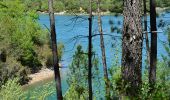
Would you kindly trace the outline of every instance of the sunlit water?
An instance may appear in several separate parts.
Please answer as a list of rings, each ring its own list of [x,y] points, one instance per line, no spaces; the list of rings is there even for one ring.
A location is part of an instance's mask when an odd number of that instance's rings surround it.
[[[87,50],[88,46],[88,42],[86,36],[88,36],[88,19],[87,21],[88,16],[79,16],[79,17],[71,15],[60,15],[62,16],[57,15],[56,17],[55,15],[56,29],[58,42],[60,42],[64,43],[65,47],[65,49],[62,63],[64,66],[64,68],[60,69],[61,73],[62,84],[63,94],[65,93],[68,88],[67,81],[66,83],[67,77],[68,67],[72,60],[72,55],[73,55],[76,48],[76,45],[80,44],[82,45],[84,50]],[[123,16],[114,16],[108,15],[102,17],[102,22],[104,34],[109,34],[114,35],[113,37],[106,35],[104,36],[105,42],[107,60],[108,67],[109,66],[110,68],[113,64],[115,56],[118,52],[119,60],[120,62],[121,60],[121,34],[116,31],[112,33],[111,30],[111,26],[120,28],[121,29],[123,25]],[[158,31],[161,33],[158,33],[158,59],[161,60],[161,55],[167,55],[167,54],[163,46],[163,43],[167,41],[167,37],[165,33],[165,29],[166,29],[167,25],[165,25],[166,27],[158,27]],[[99,42],[100,38],[99,35],[95,37],[93,37],[93,49],[96,53],[96,58],[97,56],[100,60],[100,65],[99,63],[100,71],[102,68],[101,59],[100,40]],[[39,22],[42,26],[44,28],[48,27],[49,29],[49,16],[47,15],[40,15],[39,18]],[[169,12],[165,13],[159,17],[157,17],[157,26],[159,25],[160,21],[161,20],[162,20],[167,23],[170,23],[170,12],[168,13]],[[97,18],[95,15],[93,22],[93,34],[98,34],[98,31]],[[55,93],[47,97],[47,100],[54,100],[57,98],[56,97]],[[146,56],[145,39],[144,41],[143,58],[143,62],[146,58]],[[42,87],[43,90],[42,84],[31,87],[30,90],[31,91],[38,87],[37,86]],[[113,25],[109,25],[109,20],[113,20]],[[149,16],[148,18],[148,24],[149,26]],[[55,88],[55,86],[51,84],[51,86]],[[150,27],[148,26],[148,31]],[[145,63],[143,63],[144,68]],[[52,80],[48,82],[46,83],[48,83],[52,81]],[[149,37],[150,39],[150,35],[149,33]],[[79,35],[79,37],[75,37]]]

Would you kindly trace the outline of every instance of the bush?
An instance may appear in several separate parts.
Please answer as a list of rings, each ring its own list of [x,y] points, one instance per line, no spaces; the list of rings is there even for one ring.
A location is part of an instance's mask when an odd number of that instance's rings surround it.
[[[38,23],[37,21],[38,17],[38,14],[36,14],[36,11],[31,9],[31,10],[26,8],[26,4],[25,6],[20,0],[8,0],[6,1],[2,1],[1,3],[8,7],[1,8],[0,11],[0,21],[0,34],[0,38],[4,39],[0,42],[0,49],[4,49],[8,52],[6,52],[7,56],[13,57],[25,67],[28,69],[30,69],[32,73],[36,72],[41,69],[42,65],[43,62],[40,61],[42,61],[38,54],[38,51],[43,48],[43,44],[47,44],[48,37],[46,36],[47,32],[41,29],[41,27]],[[30,4],[30,0],[26,0],[25,2],[29,2]],[[38,5],[40,4],[38,3],[37,3]]]
[[[0,90],[0,99],[3,100],[24,100],[23,95],[24,97],[24,92],[23,92],[21,87],[18,82],[18,79],[16,78],[12,79],[9,79],[3,86],[2,84],[2,88]]]
[[[150,92],[150,88],[148,80],[148,73],[144,74],[143,76],[143,80],[142,80],[143,82],[140,90],[138,90],[140,94],[136,97],[133,97],[133,99],[138,100],[138,99],[143,100],[169,100],[170,98],[170,78],[169,80],[170,74],[170,70],[169,72],[170,68],[163,62],[159,63],[158,62],[157,73],[157,80],[155,85],[154,86],[154,91],[152,92]],[[123,86],[123,83],[121,79],[121,70],[120,68],[122,67],[117,67],[119,68],[112,68],[112,70],[110,70],[110,72],[112,76],[111,80],[112,84],[112,98],[119,97],[123,95],[123,97],[125,92],[126,93],[130,90],[128,89],[134,88],[130,86],[129,87],[128,82],[126,86]],[[124,97],[126,98],[132,99],[132,97]]]
[[[1,62],[6,62],[6,59],[7,55],[5,50],[0,50],[0,62],[3,61]]]
[[[88,98],[88,90],[84,87],[80,86],[76,81],[75,79],[73,82],[74,83],[72,83],[67,91],[64,96],[64,100],[87,100]]]
[[[5,63],[1,63],[0,61],[0,86],[1,86],[5,83],[6,83],[8,79],[13,79],[17,77],[18,78],[18,82],[22,85],[27,83],[29,80],[28,75],[27,77],[27,72],[28,72],[25,67],[24,67],[20,64],[13,58],[11,57],[10,59],[9,57]]]
[[[50,54],[47,58],[46,64],[47,68],[51,68],[53,65],[53,56],[51,55]]]
[[[62,61],[62,57],[64,52],[64,45],[62,43],[58,43],[58,58],[60,63]],[[48,68],[49,68],[53,66],[53,56],[54,55],[50,54],[47,56],[46,65]],[[51,52],[51,51],[50,50],[50,52]]]
[[[26,91],[26,93],[25,97],[27,97],[27,99],[25,100],[49,100],[48,97],[52,95],[55,95],[56,93],[55,82],[52,81],[52,82],[44,84],[44,85],[36,87],[35,89],[30,90]]]
[[[31,50],[28,50],[24,51],[24,52],[19,59],[20,62],[21,60],[21,64],[24,66],[28,66],[26,67],[30,68],[31,72],[33,73],[37,72],[41,69],[42,65],[38,58],[38,56],[35,51]]]

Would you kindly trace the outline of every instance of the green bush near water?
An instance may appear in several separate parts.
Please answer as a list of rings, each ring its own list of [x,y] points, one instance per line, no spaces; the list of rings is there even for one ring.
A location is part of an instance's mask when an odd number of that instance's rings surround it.
[[[5,72],[2,72],[0,76],[3,81],[0,82],[2,84],[7,81],[7,77],[12,79],[15,77],[19,77],[21,84],[24,84],[28,82],[27,73],[28,72],[35,72],[41,68],[41,63],[37,56],[36,57],[37,53],[35,51],[35,46],[39,43],[40,45],[40,39],[43,33],[41,27],[37,24],[36,19],[38,18],[38,14],[37,16],[34,11],[26,11],[25,7],[24,6],[19,0],[15,0],[11,1],[12,0],[8,0],[4,1],[0,1],[1,6],[0,11],[0,36],[2,39],[0,43],[0,51],[4,50],[5,52],[6,50],[6,57],[7,61],[5,62],[0,62],[1,66],[0,69],[4,71]]]
[[[0,100],[46,100],[47,97],[51,95],[56,93],[55,91],[55,87],[54,89],[53,84],[49,83],[42,86],[43,87],[38,87],[35,89],[31,91],[27,90],[28,91],[23,91],[21,85],[19,83],[19,79],[17,78],[13,78],[15,79],[9,79],[3,86],[2,84],[2,88],[0,90]]]
[[[38,22],[38,15],[34,9],[27,9],[25,4],[23,4],[21,0],[1,0],[0,3],[0,54],[1,58],[0,59],[0,86],[4,84],[8,79],[12,79],[16,77],[20,78],[19,79],[19,83],[23,85],[29,81],[29,79],[26,75],[37,72],[44,66],[45,68],[48,61],[48,57],[52,57],[52,55],[49,42],[50,37],[47,31],[42,29]],[[62,44],[58,49],[60,49],[59,52],[60,58],[58,59],[61,59],[63,52],[61,48],[65,48]]]
[[[18,80],[16,77],[15,79],[11,80],[13,79],[9,79],[4,85],[3,84],[1,89],[0,92],[0,100],[24,100],[23,95],[24,97],[24,92],[23,92],[19,83],[18,84]]]

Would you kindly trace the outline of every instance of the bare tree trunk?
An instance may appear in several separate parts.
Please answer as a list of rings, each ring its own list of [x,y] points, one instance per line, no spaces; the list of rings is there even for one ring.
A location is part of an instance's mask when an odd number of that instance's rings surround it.
[[[105,94],[106,98],[108,98],[109,100],[110,96],[110,82],[108,77],[107,66],[106,60],[105,47],[103,34],[102,25],[101,15],[100,8],[100,2],[102,1],[98,0],[97,0],[98,8],[98,26],[99,30],[98,28],[100,35],[100,43],[102,54],[102,59],[103,67],[104,75],[105,85],[105,89],[106,93]]]
[[[146,4],[146,0],[143,0],[144,10],[144,30],[145,34],[146,46],[147,62],[148,67],[150,63],[150,51],[149,42],[147,28],[147,11]]]
[[[55,21],[53,7],[53,0],[48,0],[49,11],[50,21],[51,36],[52,43],[52,47],[53,59],[54,72],[55,76],[56,87],[57,97],[58,100],[63,100],[62,94],[61,81],[59,67],[58,50],[57,52],[57,41],[56,36],[57,38],[55,28]]]
[[[89,19],[88,17],[89,23],[89,39],[88,37],[89,41],[88,47],[89,45],[88,50],[88,83],[89,87],[88,85],[89,89],[89,100],[92,100],[93,98],[92,83],[92,0],[89,0],[90,4],[89,13]]]
[[[156,5],[155,0],[150,0],[150,19],[151,33],[151,46],[150,61],[149,76],[149,81],[151,88],[154,86],[156,79],[156,71],[157,57],[157,34],[156,30],[157,32],[156,21]]]
[[[122,45],[122,81],[125,87],[126,86],[127,86],[125,95],[132,96],[130,97],[138,96],[141,85],[142,80],[141,79],[142,57],[142,44],[143,40],[142,29],[142,19],[141,21],[142,15],[142,9],[141,0],[124,0],[124,8],[123,12],[124,18],[123,32]]]

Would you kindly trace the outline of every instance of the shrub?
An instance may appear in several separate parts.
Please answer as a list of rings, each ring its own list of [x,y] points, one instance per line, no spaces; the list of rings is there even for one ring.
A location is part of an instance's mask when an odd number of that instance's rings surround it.
[[[21,87],[19,83],[18,84],[18,79],[16,78],[12,79],[9,79],[4,85],[3,84],[1,89],[0,92],[0,99],[3,100],[24,100],[23,95],[24,97],[24,92],[23,92]]]
[[[21,64],[24,66],[28,66],[26,67],[30,68],[31,72],[33,73],[37,72],[41,69],[42,65],[38,58],[38,56],[35,51],[31,50],[28,50],[24,51],[24,52],[19,59],[20,62],[21,60]]]
[[[28,75],[27,77],[27,72],[28,72],[25,67],[24,67],[13,58],[11,56],[10,59],[9,57],[5,63],[1,63],[0,61],[0,86],[1,86],[5,83],[6,83],[8,79],[13,79],[17,77],[18,78],[18,82],[22,85],[27,83],[29,80]]]
[[[64,52],[64,45],[62,43],[58,43],[58,58],[60,63],[62,61],[62,57]],[[48,68],[49,68],[53,66],[53,56],[54,55],[50,54],[47,56],[46,65]],[[50,52],[51,52],[51,51],[50,50]]]

